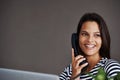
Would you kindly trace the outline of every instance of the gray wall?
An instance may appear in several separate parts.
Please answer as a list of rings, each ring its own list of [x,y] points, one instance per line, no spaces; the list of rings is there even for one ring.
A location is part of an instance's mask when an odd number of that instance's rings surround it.
[[[119,27],[120,21],[120,1],[118,0],[5,0],[1,0],[0,3],[0,67],[17,69],[34,71],[39,72],[50,73],[55,74],[59,74],[64,68],[66,66],[71,62],[71,33],[75,32],[76,31],[76,27],[81,16],[86,12],[96,12],[100,14],[105,20],[108,25],[112,40],[111,49],[111,53],[112,57],[120,62],[120,54],[119,50],[120,50],[119,44],[120,38],[120,25]]]

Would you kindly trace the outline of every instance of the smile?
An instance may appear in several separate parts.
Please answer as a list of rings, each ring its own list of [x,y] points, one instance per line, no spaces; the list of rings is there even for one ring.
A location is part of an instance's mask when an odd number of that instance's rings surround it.
[[[95,47],[95,45],[93,44],[85,44],[85,47],[90,49]]]

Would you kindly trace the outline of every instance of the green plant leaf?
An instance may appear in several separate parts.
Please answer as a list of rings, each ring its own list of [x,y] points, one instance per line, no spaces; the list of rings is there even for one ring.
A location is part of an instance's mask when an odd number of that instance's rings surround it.
[[[98,70],[98,72],[94,79],[97,80],[106,80],[107,77],[105,72],[103,68],[104,67],[100,67]]]

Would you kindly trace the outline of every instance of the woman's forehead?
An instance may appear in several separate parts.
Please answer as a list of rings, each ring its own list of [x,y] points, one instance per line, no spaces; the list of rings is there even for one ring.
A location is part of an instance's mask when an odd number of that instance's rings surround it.
[[[99,24],[98,26],[97,22],[93,21],[86,21],[88,22],[84,22],[81,28],[81,31],[85,31],[83,30],[88,31],[99,32],[100,31],[99,28]]]

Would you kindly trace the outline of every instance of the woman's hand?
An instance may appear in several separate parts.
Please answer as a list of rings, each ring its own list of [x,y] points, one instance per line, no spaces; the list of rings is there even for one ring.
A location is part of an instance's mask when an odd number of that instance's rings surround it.
[[[72,74],[71,78],[74,78],[79,75],[80,75],[82,69],[86,66],[87,66],[88,63],[87,63],[80,65],[79,64],[86,59],[81,55],[79,55],[75,57],[74,54],[74,49],[72,47]],[[79,76],[78,79],[79,80]],[[75,80],[76,80],[77,79],[75,79]]]

